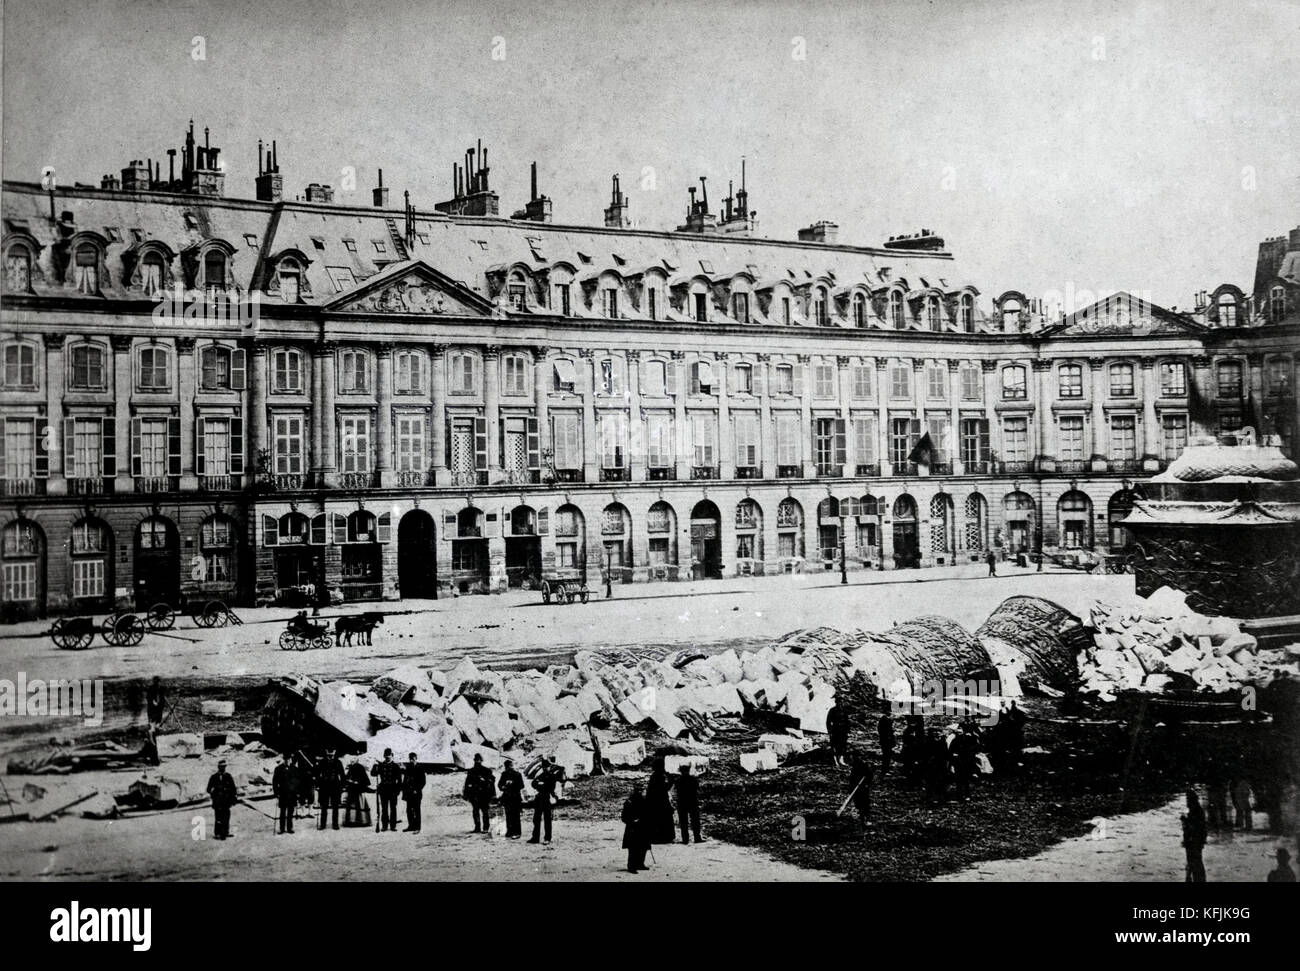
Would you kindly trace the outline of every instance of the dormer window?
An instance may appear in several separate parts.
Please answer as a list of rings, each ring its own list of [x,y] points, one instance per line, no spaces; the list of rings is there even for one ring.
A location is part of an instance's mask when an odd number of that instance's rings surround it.
[[[1226,327],[1235,327],[1238,322],[1238,312],[1236,297],[1230,293],[1225,293],[1218,298],[1218,309],[1219,325]]]
[[[617,288],[602,288],[602,307],[605,318],[618,318],[618,292]]]
[[[10,247],[6,255],[5,270],[5,281],[7,293],[27,293],[31,291],[32,255],[27,246],[20,244],[15,244]]]
[[[737,293],[732,296],[733,310],[733,316],[739,323],[746,324],[750,322],[749,311],[749,293]]]
[[[820,288],[813,289],[811,315],[817,326],[830,326],[828,299],[826,291]]]
[[[145,296],[155,296],[163,289],[164,263],[162,255],[155,251],[151,251],[145,255],[141,265],[141,286]]]
[[[1020,326],[1021,304],[1017,299],[1006,299],[1001,305],[1003,331],[1007,333],[1017,332]]]
[[[99,249],[94,244],[87,242],[77,246],[74,257],[74,283],[78,292],[89,295],[99,295]]]
[[[890,321],[894,329],[899,330],[904,329],[903,298],[901,291],[894,290],[889,293],[888,304]]]
[[[299,303],[301,291],[301,269],[297,261],[291,258],[286,258],[280,261],[278,268],[278,281],[282,300],[286,303]]]
[[[867,324],[866,297],[860,293],[855,293],[852,299],[852,316],[854,327],[860,329],[866,328]]]
[[[974,333],[974,298],[968,293],[960,296],[958,308],[959,326],[963,333]]]
[[[928,329],[933,332],[938,332],[942,330],[942,319],[939,298],[935,295],[931,295],[926,298],[926,312]]]
[[[692,295],[693,305],[693,317],[696,322],[708,322],[707,295],[701,292],[697,292]]]
[[[223,295],[226,289],[228,262],[226,254],[218,249],[210,249],[204,256],[203,261],[204,283],[204,292],[210,299]]]
[[[1285,314],[1285,295],[1283,287],[1276,286],[1271,289],[1269,297],[1269,317],[1271,322],[1276,323],[1280,322]]]

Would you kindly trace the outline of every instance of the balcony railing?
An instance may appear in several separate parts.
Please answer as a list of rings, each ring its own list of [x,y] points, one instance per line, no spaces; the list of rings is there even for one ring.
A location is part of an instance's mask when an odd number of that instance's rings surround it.
[[[918,475],[918,467],[916,462],[900,462],[893,465],[893,475],[903,477],[914,477]]]
[[[486,471],[471,470],[454,470],[449,473],[450,484],[461,486],[483,485],[487,483],[487,475]]]
[[[878,477],[880,474],[880,468],[879,464],[859,464],[855,466],[855,475],[858,477]]]
[[[610,467],[602,467],[600,471],[600,482],[619,482],[630,481],[630,470],[626,468]]]
[[[740,479],[762,479],[762,466],[737,466],[735,469],[735,478]]]
[[[948,462],[932,462],[930,465],[930,472],[932,476],[944,476],[951,475],[953,470],[952,464]]]
[[[434,486],[436,481],[434,470],[404,470],[395,472],[394,481],[395,485],[400,488],[416,488]]]
[[[964,463],[964,469],[966,474],[971,475],[982,475],[989,474],[992,463],[986,460],[982,461],[968,461]]]
[[[202,475],[198,477],[200,491],[236,491],[242,488],[242,476],[226,474],[227,475]]]
[[[1073,474],[1086,473],[1090,471],[1090,463],[1086,460],[1079,460],[1058,460],[1056,470],[1060,474]]]
[[[777,465],[777,478],[802,478],[803,473],[802,466],[798,465]]]
[[[179,491],[179,476],[163,476],[142,476],[134,478],[134,493],[161,493]]]
[[[456,534],[451,538],[456,539],[478,539],[482,537],[482,528],[478,526],[459,526]]]
[[[540,470],[536,469],[506,469],[506,481],[511,484],[537,484],[540,480]]]
[[[45,494],[46,480],[33,477],[22,478],[0,479],[0,494],[7,496],[33,496]]]
[[[650,481],[660,481],[675,480],[676,476],[676,470],[674,466],[665,466],[661,467],[648,467],[648,477]]]
[[[338,475],[338,488],[346,490],[372,489],[378,486],[378,475],[374,472],[343,472]]]
[[[585,481],[585,473],[583,469],[557,469],[555,472],[556,481],[562,483],[576,483]]]
[[[1112,459],[1108,461],[1109,471],[1119,473],[1135,473],[1141,471],[1141,462],[1136,459]]]
[[[719,479],[719,468],[716,466],[691,466],[691,479]]]
[[[999,462],[999,472],[1002,474],[1025,474],[1030,471],[1032,464],[1029,460],[1011,460]]]
[[[843,466],[836,463],[818,463],[816,466],[816,473],[818,477],[842,477]]]
[[[108,495],[113,493],[115,482],[114,478],[100,477],[82,477],[67,479],[68,493],[72,495],[89,496]]]

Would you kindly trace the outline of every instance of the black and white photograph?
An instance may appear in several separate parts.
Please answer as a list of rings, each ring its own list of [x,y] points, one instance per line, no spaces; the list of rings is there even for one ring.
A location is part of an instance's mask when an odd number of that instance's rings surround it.
[[[0,349],[0,880],[12,884],[180,884],[384,882],[597,884],[612,909],[632,884],[927,883],[1065,885],[1296,882],[1300,820],[1300,125],[1300,6],[1293,2],[796,0],[523,3],[508,0],[4,0]],[[1151,892],[1098,934],[1170,933],[1164,911],[1196,898]],[[1262,937],[1230,892],[1198,915],[1208,943]],[[102,942],[118,931],[67,895],[49,939]]]

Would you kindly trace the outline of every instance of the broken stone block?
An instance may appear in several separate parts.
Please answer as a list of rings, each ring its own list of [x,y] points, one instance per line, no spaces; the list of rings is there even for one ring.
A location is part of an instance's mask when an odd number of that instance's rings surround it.
[[[755,654],[747,653],[742,658],[742,669],[744,680],[759,682],[771,680],[776,676],[771,664],[766,657]]]
[[[1228,655],[1242,650],[1253,651],[1258,648],[1258,640],[1253,636],[1243,632],[1231,634],[1215,647],[1215,652],[1222,655]]]
[[[204,751],[203,740],[201,736],[191,733],[175,733],[156,736],[156,745],[158,758],[183,758],[198,757],[202,755]]]
[[[1165,657],[1165,663],[1169,671],[1185,674],[1189,674],[1198,668],[1202,662],[1202,653],[1188,647],[1182,647]]]
[[[429,731],[417,731],[400,726],[393,726],[383,729],[367,741],[366,755],[376,760],[381,759],[385,749],[392,749],[395,761],[405,763],[410,753],[415,752],[419,764],[448,765],[453,763],[453,741],[451,728],[444,725]]]
[[[488,702],[477,712],[476,728],[479,735],[484,741],[499,749],[513,741],[514,731],[508,714],[502,706],[494,702]]]
[[[644,739],[636,738],[627,741],[609,744],[602,744],[602,757],[613,766],[638,766],[646,760],[647,756]]]
[[[1145,644],[1139,646],[1132,652],[1146,674],[1162,673],[1168,670],[1164,656],[1157,648]]]
[[[740,766],[743,771],[753,774],[762,771],[772,771],[778,769],[778,762],[776,752],[771,749],[763,749],[757,752],[740,754]]]
[[[234,709],[235,705],[234,701],[217,701],[205,700],[200,703],[201,713],[206,716],[215,717],[232,717],[234,713]]]
[[[457,744],[452,746],[452,753],[454,764],[457,768],[468,770],[474,766],[474,755],[481,755],[483,765],[488,768],[496,770],[502,764],[503,756],[496,750],[481,746],[469,744]]]
[[[813,746],[811,740],[782,734],[766,734],[759,737],[758,741],[759,747],[773,750],[779,759],[784,759],[795,753],[809,751]]]
[[[715,670],[722,674],[724,681],[731,684],[736,684],[743,680],[743,669],[740,659],[733,648],[714,656],[710,659]]]
[[[685,724],[672,713],[657,708],[649,714],[649,719],[670,738],[678,738],[687,731]]]
[[[773,683],[760,681],[744,680],[733,686],[747,704],[757,708],[765,707],[764,702],[765,698],[764,687]]]
[[[714,685],[711,691],[711,700],[713,705],[721,714],[736,715],[743,713],[744,708],[739,694],[735,686],[730,684]]]
[[[644,721],[646,717],[645,713],[641,710],[632,698],[626,698],[616,706],[617,714],[629,725],[636,725]]]
[[[570,778],[575,778],[590,775],[593,768],[594,753],[584,748],[571,739],[565,739],[555,748],[554,753],[558,764],[564,768]]]
[[[447,713],[449,721],[468,742],[477,738],[477,714],[474,709],[464,697],[457,697],[448,708]]]
[[[664,760],[665,771],[670,777],[675,776],[680,772],[681,767],[686,766],[691,776],[699,776],[708,772],[710,760],[707,756],[697,756],[667,755]]]

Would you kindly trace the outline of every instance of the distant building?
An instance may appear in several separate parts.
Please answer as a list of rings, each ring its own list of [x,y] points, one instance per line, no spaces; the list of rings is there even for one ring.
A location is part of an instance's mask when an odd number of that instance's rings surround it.
[[[562,573],[640,581],[838,569],[842,543],[849,569],[911,567],[978,559],[985,552],[1124,547],[1134,481],[1162,469],[1194,434],[1222,434],[1252,424],[1292,447],[1296,419],[1294,350],[1300,323],[1299,232],[1263,244],[1252,294],[1227,284],[1202,295],[1191,313],[1163,309],[1119,293],[1055,321],[1019,291],[985,301],[938,236],[928,231],[869,248],[836,242],[837,225],[823,220],[790,242],[759,239],[746,185],[712,213],[703,184],[676,233],[629,229],[631,201],[615,179],[603,227],[554,223],[551,200],[536,191],[514,218],[502,218],[481,147],[453,167],[453,196],[430,211],[390,206],[381,178],[371,208],[339,204],[328,186],[309,186],[306,201],[285,200],[277,150],[260,147],[255,200],[225,198],[218,149],[197,145],[190,126],[179,176],[146,159],[93,188],[4,183],[0,553],[5,616],[146,606],[183,597],[252,602],[323,584],[352,600],[492,591]]]

